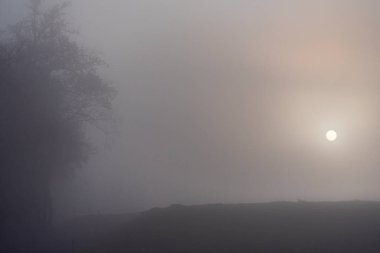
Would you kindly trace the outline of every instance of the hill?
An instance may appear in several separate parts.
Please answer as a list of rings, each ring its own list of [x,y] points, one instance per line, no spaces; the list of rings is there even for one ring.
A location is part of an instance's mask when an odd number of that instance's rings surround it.
[[[206,252],[251,252],[264,253],[280,252],[327,253],[342,252],[346,253],[357,252],[363,253],[380,252],[380,203],[374,202],[355,201],[351,202],[281,202],[257,204],[220,204],[191,206],[173,205],[167,208],[155,208],[145,212],[127,216],[108,216],[87,218],[78,223],[76,230],[82,232],[71,238],[70,252],[128,253],[163,252],[199,253]]]

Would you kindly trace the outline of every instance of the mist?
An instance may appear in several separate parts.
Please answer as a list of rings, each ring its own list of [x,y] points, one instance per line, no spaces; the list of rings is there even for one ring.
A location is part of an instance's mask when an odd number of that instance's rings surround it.
[[[203,0],[74,0],[66,2],[59,0],[0,0],[0,251],[12,253],[49,252],[75,253],[90,252],[118,253],[127,252],[379,252],[380,134],[380,35],[379,2],[374,0],[255,0]]]
[[[97,213],[136,211],[173,204],[264,202],[280,200],[327,200],[378,199],[379,161],[377,153],[379,145],[378,129],[379,123],[379,37],[376,1],[174,1],[168,0],[156,1],[93,1],[79,0],[71,3],[69,10],[70,25],[79,31],[78,41],[103,57],[109,66],[102,70],[118,92],[114,102],[115,121],[109,132],[90,127],[89,134],[98,149],[87,164],[56,184],[55,189],[57,216]],[[0,6],[1,24],[12,23],[25,12],[25,1],[3,1]],[[325,141],[324,133],[330,129],[338,130],[339,140],[332,144]]]
[[[379,5],[374,1],[199,1],[79,1],[73,4],[72,22],[78,26],[84,41],[102,54],[110,65],[105,74],[111,77],[118,92],[115,104],[118,119],[117,136],[100,151],[91,164],[77,173],[67,194],[78,198],[75,208],[84,212],[94,209],[100,212],[136,210],[172,204],[261,202],[281,200],[332,200],[377,199],[378,164],[379,86],[378,65],[378,22],[375,11]],[[339,134],[339,140],[331,146],[324,138],[324,132],[335,128]]]

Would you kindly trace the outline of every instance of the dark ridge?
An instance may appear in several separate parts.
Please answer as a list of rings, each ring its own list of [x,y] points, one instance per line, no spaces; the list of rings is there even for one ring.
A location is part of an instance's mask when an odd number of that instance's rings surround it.
[[[74,239],[76,243],[71,245],[75,252],[127,253],[164,252],[263,252],[298,252],[319,253],[342,252],[346,253],[357,252],[380,252],[380,202],[361,201],[335,202],[315,202],[300,201],[296,202],[280,202],[249,204],[211,204],[194,206],[172,205],[166,208],[155,208],[130,216],[107,216],[95,218],[90,222],[78,223],[82,233]],[[88,236],[94,233],[93,224],[103,233],[98,232],[96,237]]]

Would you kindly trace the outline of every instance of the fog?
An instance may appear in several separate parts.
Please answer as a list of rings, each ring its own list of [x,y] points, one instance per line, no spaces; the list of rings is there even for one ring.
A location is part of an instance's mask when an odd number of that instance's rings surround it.
[[[183,0],[76,0],[71,2],[68,15],[71,26],[79,31],[77,40],[104,58],[108,66],[102,70],[105,78],[112,81],[117,93],[114,103],[114,122],[102,130],[89,126],[88,133],[98,150],[88,163],[54,184],[56,217],[93,213],[116,213],[136,211],[178,203],[184,204],[262,202],[282,200],[327,200],[378,199],[379,189],[380,105],[379,42],[379,3],[374,0],[336,0],[332,1],[276,0],[238,1],[216,0],[199,1]],[[2,26],[14,22],[25,13],[23,0],[0,0],[0,22]],[[338,140],[333,143],[327,142],[324,135],[329,128],[338,131]]]

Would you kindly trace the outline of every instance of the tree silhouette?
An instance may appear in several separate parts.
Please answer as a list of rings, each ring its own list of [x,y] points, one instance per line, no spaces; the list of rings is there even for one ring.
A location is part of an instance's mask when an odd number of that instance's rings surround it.
[[[89,155],[91,148],[84,132],[86,125],[107,119],[111,106],[111,102],[114,92],[110,85],[99,76],[99,69],[104,63],[99,57],[84,50],[74,39],[75,33],[70,30],[65,18],[66,4],[59,4],[45,9],[40,0],[31,0],[29,7],[29,14],[24,19],[1,34],[0,47],[0,184],[0,226],[19,224],[49,224],[51,217],[50,185],[54,177],[62,175],[79,164],[84,163]]]

